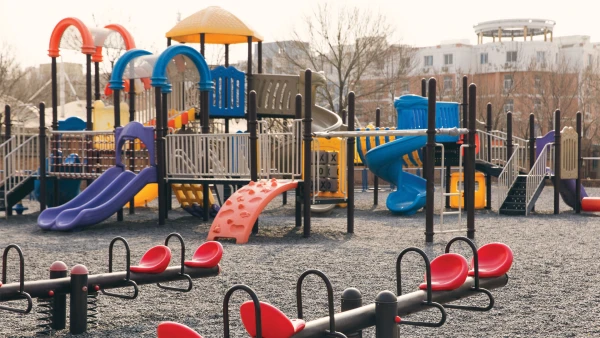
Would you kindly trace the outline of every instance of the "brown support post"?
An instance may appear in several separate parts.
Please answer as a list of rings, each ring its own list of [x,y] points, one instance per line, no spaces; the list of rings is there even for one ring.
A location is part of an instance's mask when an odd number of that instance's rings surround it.
[[[575,212],[580,214],[581,210],[581,170],[582,158],[581,154],[582,142],[582,131],[583,133],[582,124],[582,113],[577,111],[576,120],[576,127],[578,135],[577,152],[577,168],[576,191],[576,203]]]
[[[427,137],[426,150],[426,160],[424,170],[424,176],[426,180],[426,227],[425,234],[427,243],[433,242],[434,232],[433,219],[435,207],[434,202],[434,187],[435,143],[436,127],[435,129],[436,111],[436,79],[432,77],[429,81],[428,112]]]
[[[378,205],[378,199],[379,181],[379,177],[376,175],[374,175],[374,205]],[[378,130],[380,126],[380,122],[381,112],[380,108],[376,108],[375,124],[376,130]],[[372,147],[373,147],[377,146],[376,145],[375,143]]]
[[[95,71],[94,76],[95,77],[94,82],[95,82],[94,86],[95,94],[94,93],[95,100],[99,100],[101,99],[100,88],[100,75],[99,62],[94,62]]]
[[[257,105],[256,92],[251,90],[249,97],[248,125],[250,145],[250,177],[251,181],[258,182],[258,155],[257,116]],[[258,230],[258,218],[253,227],[252,232],[257,234]]]
[[[114,120],[115,136],[116,134],[116,129],[121,126],[120,115],[120,94],[121,90],[119,89],[115,89],[113,90],[114,112]],[[120,208],[117,212],[117,221],[123,221],[123,208]]]
[[[491,155],[492,144],[490,135],[492,128],[492,107],[491,103],[488,103],[486,109],[486,131],[488,134],[486,138],[487,159],[486,157],[487,163],[491,163],[492,158]],[[492,184],[491,175],[487,173],[486,178],[486,205],[485,209],[491,210],[492,196],[491,190],[492,188]],[[482,142],[482,140],[479,141]]]
[[[475,154],[476,114],[476,94],[477,88],[475,84],[471,84],[469,87],[469,115],[468,122],[469,134],[468,141],[469,146],[467,152],[464,183],[469,183],[464,185],[468,188],[468,200],[464,202],[467,207],[467,237],[470,239],[474,239],[475,235],[475,177]]]
[[[310,237],[311,225],[311,217],[310,210],[311,202],[312,182],[311,172],[312,166],[312,152],[311,148],[312,138],[311,130],[312,118],[312,96],[311,98],[312,71],[308,68],[305,72],[305,93],[307,94],[304,98],[305,102],[304,109],[304,133],[303,137],[304,145],[304,166],[303,175],[304,182],[303,186],[304,222],[303,236],[306,238]]]
[[[247,87],[246,89],[248,97],[252,87],[252,37],[248,35],[247,40],[248,47],[247,50],[247,74],[246,72],[247,80]],[[247,104],[249,108],[249,100],[247,100]],[[309,92],[306,93],[310,93],[310,90]]]
[[[229,67],[229,44],[226,44],[224,45],[225,49],[224,54],[225,54],[224,58],[226,59],[224,61],[225,67]]]
[[[512,111],[511,113],[510,111],[506,113],[507,123],[507,142],[506,140],[507,148],[507,155],[506,160],[508,161],[512,155],[514,150],[513,140],[512,135],[513,137],[513,126]]]
[[[354,190],[354,173],[355,137],[349,137],[347,140],[347,181],[347,233],[354,233],[354,209],[355,205]],[[355,118],[355,93],[351,91],[348,95],[348,130],[354,130]]]
[[[45,122],[45,103],[39,103],[39,119],[40,123],[39,128],[39,160],[40,166],[39,170],[40,192],[40,196],[39,200],[40,206],[40,211],[45,210],[47,205],[47,178],[45,160],[46,162],[46,144],[47,140]],[[51,58],[54,60],[56,58]],[[52,112],[55,114],[55,111]]]
[[[301,226],[302,218],[302,201],[301,197],[302,191],[300,183],[296,189],[295,208],[295,226],[299,228]],[[295,99],[295,120],[302,120],[302,94],[297,94]],[[298,136],[297,145],[297,158],[302,158],[302,125],[300,125],[299,130],[295,131],[297,138]],[[302,164],[300,160],[298,160],[297,165],[297,172],[302,173]]]
[[[554,214],[559,214],[560,200],[561,178],[561,168],[560,164],[562,155],[561,154],[561,133],[560,135],[561,127],[561,114],[560,110],[556,110],[554,116],[555,121],[554,122],[555,149],[554,166]]]
[[[257,48],[258,68],[258,73],[261,74],[263,73],[262,64],[262,41],[259,41],[258,44]]]
[[[156,121],[156,148],[157,154],[160,154],[160,150],[162,146],[162,141],[163,135],[162,133],[163,129],[163,125],[167,123],[163,121],[162,106],[162,96],[161,87],[155,87],[155,99]],[[158,191],[159,196],[158,200],[159,204],[158,216],[159,220],[159,225],[165,225],[166,221],[166,196],[165,185],[163,184],[164,176],[161,167],[160,163],[162,159],[158,156]]]
[[[135,80],[130,78],[129,107],[129,122],[135,121],[135,108],[136,110],[135,101]],[[130,156],[129,161],[129,170],[133,172],[135,168],[135,146],[134,142],[129,142],[129,152]],[[135,212],[134,198],[132,198],[129,203],[129,214],[134,214]],[[169,40],[170,43],[170,37]]]
[[[204,58],[205,54],[205,33],[200,33],[200,53]]]

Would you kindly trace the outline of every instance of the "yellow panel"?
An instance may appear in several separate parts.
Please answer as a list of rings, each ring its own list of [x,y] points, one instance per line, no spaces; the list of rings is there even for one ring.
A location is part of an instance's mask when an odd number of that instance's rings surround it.
[[[481,209],[485,208],[486,204],[486,191],[485,178],[484,174],[480,172],[475,172],[475,209]],[[450,187],[450,193],[456,193],[458,190],[458,186],[459,182],[463,182],[463,175],[458,175],[460,174],[456,172],[451,174]],[[460,196],[450,196],[450,208],[458,208],[460,203],[461,208],[464,208],[464,191]]]

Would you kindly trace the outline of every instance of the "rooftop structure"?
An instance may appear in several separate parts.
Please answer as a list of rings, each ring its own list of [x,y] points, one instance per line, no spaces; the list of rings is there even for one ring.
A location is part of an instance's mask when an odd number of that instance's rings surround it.
[[[504,20],[496,20],[479,23],[473,27],[478,37],[478,44],[483,44],[483,37],[491,37],[495,43],[496,37],[500,43],[503,37],[506,39],[510,38],[513,42],[515,37],[523,37],[525,42],[528,36],[531,41],[534,36],[544,36],[544,41],[547,41],[549,33],[550,41],[553,41],[553,29],[555,25],[555,22],[551,20],[539,19],[506,19]]]

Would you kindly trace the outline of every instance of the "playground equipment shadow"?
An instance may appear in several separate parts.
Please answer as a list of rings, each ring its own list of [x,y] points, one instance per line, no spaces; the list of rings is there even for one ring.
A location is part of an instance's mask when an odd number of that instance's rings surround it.
[[[380,290],[395,290],[395,258],[401,250],[410,246],[420,247],[431,257],[441,254],[445,245],[455,234],[436,235],[434,244],[426,246],[424,242],[424,214],[420,212],[410,217],[394,216],[382,205],[372,209],[372,193],[357,193],[355,235],[345,234],[346,210],[337,208],[328,216],[313,219],[312,238],[302,238],[300,229],[294,228],[294,206],[281,206],[281,197],[276,198],[260,217],[260,232],[245,245],[235,245],[225,241],[221,275],[213,278],[195,280],[192,292],[184,294],[162,290],[153,285],[140,286],[140,298],[130,301],[101,296],[97,298],[100,314],[99,326],[78,337],[156,337],[157,323],[167,320],[176,321],[192,327],[206,337],[222,337],[222,300],[227,289],[237,283],[247,284],[255,290],[261,300],[274,304],[290,317],[296,316],[295,283],[301,273],[312,267],[324,271],[332,281],[338,310],[342,289],[355,286],[362,292],[364,303],[372,303]],[[561,215],[552,215],[552,189],[545,189],[536,206],[540,213],[527,217],[509,217],[482,210],[476,212],[476,242],[477,246],[496,241],[506,243],[512,248],[515,258],[508,285],[494,292],[496,306],[492,311],[484,313],[448,310],[448,322],[438,329],[403,326],[400,332],[406,337],[529,337],[600,336],[600,309],[597,305],[600,281],[600,253],[597,248],[600,225],[596,215],[576,215],[563,206]],[[69,267],[83,263],[94,273],[107,272],[108,243],[115,236],[125,236],[131,247],[132,261],[137,261],[148,248],[161,243],[169,232],[177,231],[186,239],[187,256],[191,257],[193,249],[205,240],[210,224],[189,216],[184,211],[173,210],[166,226],[157,226],[155,205],[148,209],[138,209],[135,215],[125,214],[125,222],[117,222],[114,216],[106,222],[79,232],[43,232],[36,226],[36,212],[0,221],[0,248],[14,242],[21,246],[25,255],[25,280],[48,278],[49,265],[56,260],[63,260]],[[0,337],[35,337],[36,314],[20,315],[3,312],[0,318]],[[308,320],[326,316],[326,292],[320,280],[308,278],[304,287],[304,311]],[[423,277],[424,269],[419,257],[408,255],[402,266],[404,291],[416,290]],[[233,296],[231,305],[232,337],[246,337],[237,309],[247,298],[240,293]],[[8,281],[17,281],[17,264],[11,255],[8,274]],[[123,268],[122,250],[116,248],[115,268]],[[453,251],[468,256],[468,249],[457,242]],[[600,196],[600,188],[589,188],[590,196]],[[368,330],[362,337],[374,337],[374,330]],[[432,319],[435,314],[425,312],[419,315]],[[65,330],[55,337],[71,337]],[[474,297],[468,304],[484,300]],[[386,194],[382,193],[379,201],[385,201]],[[447,217],[448,228],[453,217]]]

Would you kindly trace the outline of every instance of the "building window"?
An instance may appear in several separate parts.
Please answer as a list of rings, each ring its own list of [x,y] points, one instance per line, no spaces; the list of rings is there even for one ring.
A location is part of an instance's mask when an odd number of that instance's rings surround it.
[[[481,53],[480,56],[480,64],[488,64],[488,53]]]
[[[506,62],[510,63],[511,62],[516,62],[517,60],[517,51],[508,51],[506,55]]]
[[[541,110],[541,100],[539,98],[535,98],[537,99],[534,99],[534,109],[536,112]]]
[[[431,55],[429,55],[424,57],[424,64],[427,68],[427,66],[432,66],[433,64],[433,56]]]
[[[505,75],[504,78],[504,90],[507,91],[511,90],[513,87],[514,82],[513,80],[513,76],[511,75]]]
[[[534,83],[535,89],[541,89],[541,76],[539,75],[535,75],[534,79]]]
[[[452,65],[453,63],[453,54],[444,54],[444,65]]]
[[[504,107],[504,111],[507,112],[513,112],[514,108],[514,103],[513,99],[507,99],[505,102]]]
[[[537,63],[541,64],[545,64],[546,60],[545,59],[545,52],[543,51],[537,51],[536,56]]]
[[[453,83],[452,76],[445,76],[443,80],[443,91],[452,90]]]
[[[405,80],[406,81],[403,81],[401,86],[402,90],[402,94],[408,94],[410,92],[409,85],[409,81]]]

